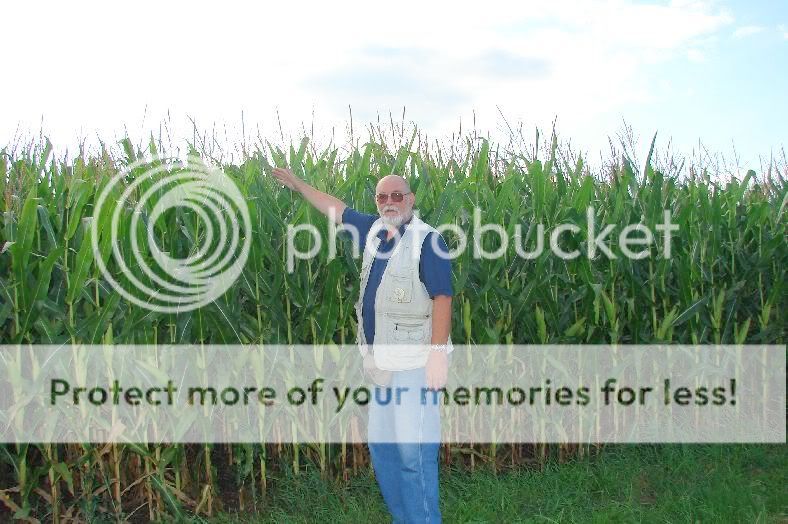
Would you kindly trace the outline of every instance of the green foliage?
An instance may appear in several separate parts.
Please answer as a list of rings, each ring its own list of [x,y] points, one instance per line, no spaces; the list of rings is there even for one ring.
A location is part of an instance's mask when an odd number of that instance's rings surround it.
[[[107,152],[70,159],[54,159],[49,141],[18,150],[0,152],[0,185],[3,222],[0,232],[0,339],[5,343],[215,343],[352,343],[355,338],[360,259],[353,259],[350,244],[341,243],[333,260],[325,247],[313,260],[299,261],[293,274],[286,271],[287,226],[313,222],[327,239],[327,220],[269,175],[273,166],[288,166],[311,184],[364,212],[374,212],[373,192],[377,179],[392,172],[407,176],[421,217],[431,225],[453,224],[468,232],[470,243],[453,265],[454,298],[452,338],[456,343],[784,343],[786,330],[786,192],[785,173],[776,170],[723,182],[693,170],[688,177],[656,168],[653,142],[643,174],[625,157],[608,165],[602,174],[592,174],[583,158],[563,155],[553,138],[545,159],[530,151],[503,150],[485,140],[466,138],[463,147],[447,151],[427,145],[415,132],[394,149],[375,139],[346,153],[334,147],[315,153],[306,140],[285,149],[266,142],[235,163],[220,165],[246,197],[252,222],[251,252],[241,277],[220,299],[197,310],[176,314],[153,313],[120,297],[101,275],[91,247],[91,221],[98,221],[100,254],[116,280],[125,281],[112,252],[114,246],[130,262],[131,215],[134,199],[120,210],[122,235],[116,247],[107,233],[110,210],[95,217],[94,203],[108,180],[126,165],[149,154],[125,138],[115,158]],[[0,478],[12,477],[19,490],[1,500],[21,516],[32,515],[35,494],[48,496],[47,505],[57,507],[65,489],[84,519],[103,512],[123,515],[129,498],[151,518],[193,511],[210,514],[222,494],[215,491],[217,476],[235,470],[238,502],[265,492],[269,469],[285,463],[297,473],[310,462],[345,476],[357,467],[362,451],[338,446],[227,446],[216,452],[213,447],[128,445],[106,447],[25,445],[0,447]],[[679,228],[673,235],[670,258],[663,257],[663,236],[657,234],[647,257],[636,261],[623,256],[617,242],[608,245],[617,258],[587,257],[588,207],[592,207],[597,234],[604,224],[614,224],[614,240],[625,225],[641,223],[654,231],[668,209]],[[205,230],[193,209],[169,209],[154,225],[159,246],[175,256],[185,257],[198,252]],[[579,250],[582,256],[564,261],[547,250],[532,259],[518,256],[513,241],[519,228],[524,251],[534,249],[539,223],[545,227],[545,248],[553,226],[566,223],[577,225],[579,234],[561,237],[564,251]],[[481,209],[481,223],[502,224],[511,240],[503,256],[493,260],[473,258],[474,208]],[[506,454],[513,464],[525,458],[511,447],[500,446],[490,454]],[[491,252],[501,244],[494,234],[480,237],[480,246]],[[470,459],[489,456],[470,447],[461,450]],[[148,152],[166,154],[163,144],[150,141]],[[444,234],[451,250],[457,247],[457,237],[451,231]],[[133,171],[124,184],[130,184],[142,173]],[[134,265],[133,273],[150,285]],[[143,209],[143,222],[152,209]]]
[[[174,315],[152,314],[123,299],[107,313],[114,292],[97,269],[91,245],[90,221],[99,220],[101,253],[114,277],[123,282],[106,230],[110,211],[94,218],[92,205],[108,179],[130,160],[144,158],[146,152],[123,139],[119,158],[81,156],[71,161],[51,159],[49,142],[15,153],[3,152],[5,198],[1,202],[5,226],[0,230],[1,340],[35,343],[95,341],[96,318],[102,316],[116,343],[200,342],[211,343],[320,343],[354,341],[355,322],[352,302],[357,298],[359,259],[353,259],[348,243],[340,243],[336,259],[329,259],[326,246],[312,261],[297,261],[297,272],[286,272],[287,224],[314,223],[327,239],[327,220],[267,174],[272,166],[291,166],[300,177],[362,211],[373,212],[373,186],[380,176],[393,172],[406,174],[416,195],[420,216],[432,225],[456,224],[472,239],[463,255],[453,261],[455,300],[452,339],[468,343],[658,342],[688,343],[777,342],[784,340],[785,269],[788,265],[784,208],[787,194],[784,178],[759,179],[754,171],[726,183],[658,171],[652,164],[654,142],[643,174],[638,174],[626,157],[602,176],[591,176],[580,157],[561,162],[554,139],[547,162],[520,152],[503,152],[485,140],[467,140],[466,149],[448,156],[415,141],[415,133],[394,151],[373,140],[342,158],[334,148],[316,155],[304,140],[287,153],[274,145],[248,153],[239,164],[221,166],[246,196],[252,218],[252,252],[242,276],[224,296],[200,310]],[[181,256],[194,255],[203,239],[200,220],[192,210],[181,208],[165,213],[154,226],[162,249]],[[481,223],[503,224],[510,238],[504,256],[491,261],[472,257],[473,207],[481,209]],[[546,250],[530,260],[518,256],[513,244],[519,226],[524,251],[535,248],[538,224],[544,224],[546,248],[551,229],[562,222],[577,225],[579,234],[561,237],[564,250],[580,249],[580,257],[564,261]],[[656,233],[647,258],[632,260],[621,255],[617,235],[627,224],[643,224]],[[611,260],[598,250],[594,259],[587,258],[587,207],[591,206],[597,234],[606,223],[616,225],[607,243],[616,258]],[[679,228],[672,236],[670,259],[663,257],[664,237],[654,229],[668,209]],[[490,252],[501,244],[495,234],[483,234],[479,245]],[[136,233],[127,230],[133,202],[121,209],[121,230],[128,236]],[[444,233],[452,250],[458,244],[453,232]],[[129,245],[121,240],[120,253],[128,253]],[[152,152],[165,147],[151,143]],[[736,329],[748,323],[746,334]]]

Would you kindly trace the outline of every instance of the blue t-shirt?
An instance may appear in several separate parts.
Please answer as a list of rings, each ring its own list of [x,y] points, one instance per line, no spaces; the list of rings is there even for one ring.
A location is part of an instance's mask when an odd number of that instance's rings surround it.
[[[453,296],[453,290],[451,272],[451,260],[447,257],[449,250],[445,241],[442,236],[438,234],[437,249],[443,251],[443,256],[439,255],[432,237],[437,233],[431,232],[426,236],[422,246],[419,268],[420,280],[425,286],[430,298],[440,295]],[[373,259],[362,304],[363,328],[367,343],[371,345],[375,335],[375,297],[388,261],[388,257],[377,257]],[[362,249],[366,245],[367,237],[373,224],[380,216],[361,213],[348,206],[344,211],[342,217],[342,223],[347,226],[356,228],[359,233],[359,239]],[[399,226],[399,234],[386,241],[387,231],[383,228],[377,235],[381,240],[378,249],[378,253],[386,253],[391,251],[404,233],[409,222]]]

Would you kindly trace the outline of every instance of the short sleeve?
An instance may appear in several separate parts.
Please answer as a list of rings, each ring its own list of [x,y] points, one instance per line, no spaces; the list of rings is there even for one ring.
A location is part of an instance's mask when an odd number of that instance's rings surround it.
[[[424,284],[430,297],[433,298],[437,295],[453,296],[452,273],[452,269],[448,246],[442,236],[434,232],[430,232],[423,242],[420,263],[420,279]]]
[[[340,234],[350,237],[357,233],[358,237],[359,245],[365,245],[367,236],[372,226],[378,217],[375,215],[361,213],[347,205],[343,212],[342,217],[342,224],[345,228]]]

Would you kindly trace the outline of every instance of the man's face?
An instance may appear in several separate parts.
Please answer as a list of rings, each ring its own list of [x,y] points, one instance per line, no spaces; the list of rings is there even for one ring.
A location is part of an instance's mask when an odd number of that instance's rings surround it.
[[[384,223],[394,226],[398,226],[405,222],[410,218],[415,199],[414,195],[409,192],[405,183],[400,179],[387,177],[379,182],[376,189],[376,203],[378,211]],[[404,196],[400,202],[395,202],[392,198],[392,193],[400,193]],[[378,201],[378,195],[388,195],[388,198],[383,202]]]

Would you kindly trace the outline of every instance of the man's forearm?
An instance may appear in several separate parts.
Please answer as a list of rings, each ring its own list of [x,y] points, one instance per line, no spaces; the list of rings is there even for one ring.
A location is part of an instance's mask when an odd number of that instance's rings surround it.
[[[299,179],[296,183],[296,190],[314,207],[329,218],[333,218],[335,223],[339,224],[342,220],[342,215],[347,205],[338,199],[314,188],[304,181]]]
[[[446,344],[450,335],[451,323],[451,309],[452,297],[445,295],[436,295],[433,300],[432,325],[432,329],[431,344]]]

